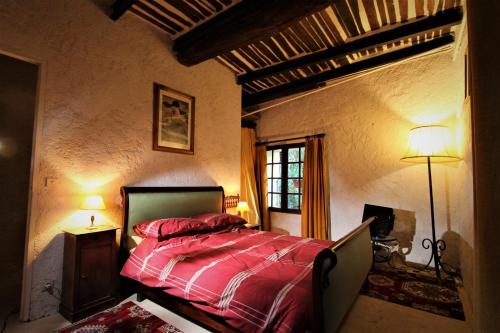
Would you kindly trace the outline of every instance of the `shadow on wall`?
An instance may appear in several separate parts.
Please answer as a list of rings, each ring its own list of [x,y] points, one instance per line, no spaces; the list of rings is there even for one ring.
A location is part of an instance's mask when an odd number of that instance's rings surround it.
[[[443,263],[450,265],[454,268],[458,268],[460,265],[457,259],[460,257],[459,250],[459,245],[463,240],[461,236],[457,233],[453,231],[447,230],[440,238],[445,241],[446,245],[446,249],[442,252],[442,256],[441,258]]]
[[[413,246],[413,242],[416,231],[416,217],[415,212],[399,209],[393,209],[395,217],[394,227],[391,235],[395,237],[399,240],[399,253],[405,260],[407,255],[411,253]]]
[[[32,264],[34,271],[34,276],[44,277],[40,279],[33,279],[33,283],[31,293],[31,300],[36,303],[30,305],[30,319],[43,317],[54,314],[60,302],[60,300],[44,291],[44,285],[47,283],[53,283],[56,288],[61,292],[62,284],[62,256],[64,245],[64,233],[58,233],[37,255],[36,259]],[[37,270],[43,270],[43,272],[37,272]]]

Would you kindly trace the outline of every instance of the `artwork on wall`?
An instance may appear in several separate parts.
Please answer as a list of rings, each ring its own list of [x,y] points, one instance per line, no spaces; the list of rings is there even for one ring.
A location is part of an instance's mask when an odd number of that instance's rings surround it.
[[[153,150],[165,151],[179,153],[190,154],[194,154],[194,127],[195,105],[195,98],[160,84],[154,82],[153,143]]]

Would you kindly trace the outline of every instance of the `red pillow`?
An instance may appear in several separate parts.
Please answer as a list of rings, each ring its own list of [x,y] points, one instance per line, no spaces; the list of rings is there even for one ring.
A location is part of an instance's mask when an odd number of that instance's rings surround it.
[[[153,238],[157,239],[159,235],[159,228],[162,222],[162,220],[155,220],[153,221],[147,220],[133,226],[133,229],[136,234],[141,237],[146,238]]]
[[[225,213],[207,213],[195,216],[194,219],[204,221],[208,225],[210,229],[213,229],[221,227],[225,227],[233,225],[242,225],[247,223],[247,221],[238,215],[234,215]]]
[[[196,219],[190,218],[170,218],[168,219],[162,219],[163,223],[160,225],[159,238],[161,240],[165,240],[169,238],[184,235],[194,234],[203,231],[210,229],[207,223]]]

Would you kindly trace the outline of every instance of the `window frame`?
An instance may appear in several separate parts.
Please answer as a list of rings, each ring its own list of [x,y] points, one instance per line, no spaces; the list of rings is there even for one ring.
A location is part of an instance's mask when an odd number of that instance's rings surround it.
[[[300,148],[304,148],[304,156],[305,154],[305,142],[301,142],[299,143],[266,146],[266,157],[267,155],[267,151],[272,151],[280,149],[282,150],[281,155],[281,162],[277,163],[271,162],[271,164],[267,163],[267,156],[266,159],[266,171],[267,169],[267,165],[281,164],[282,168],[281,173],[281,177],[279,178],[266,175],[266,179],[281,179],[281,200],[281,208],[268,206],[268,211],[295,214],[301,214],[302,203],[300,199],[299,205],[300,209],[294,209],[288,208],[288,194],[296,194],[294,193],[288,193],[288,167],[289,163],[288,158],[288,149],[299,148],[299,162],[291,162],[291,164],[297,163],[299,164],[299,177],[293,177],[290,179],[299,179],[301,185],[297,194],[301,200],[303,194],[302,190],[303,172],[300,172],[300,165],[305,163],[300,160]],[[271,189],[267,189],[267,195],[278,194],[278,192],[273,192],[272,186]]]

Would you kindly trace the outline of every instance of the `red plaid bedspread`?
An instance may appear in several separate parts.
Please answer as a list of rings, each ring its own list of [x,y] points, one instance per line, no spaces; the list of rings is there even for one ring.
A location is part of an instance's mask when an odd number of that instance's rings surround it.
[[[301,332],[310,330],[312,311],[312,267],[316,254],[324,248],[330,246],[332,242],[283,235],[267,232],[233,228],[233,229],[192,236],[178,237],[162,242],[147,237],[133,252],[122,269],[121,274],[151,287],[163,288],[166,293],[189,300],[196,307],[221,317],[230,325],[244,332]]]

